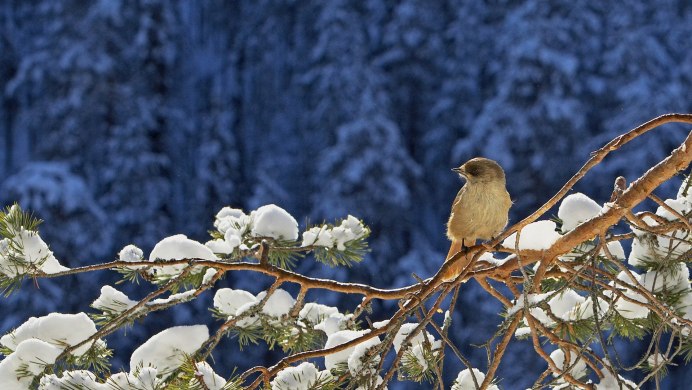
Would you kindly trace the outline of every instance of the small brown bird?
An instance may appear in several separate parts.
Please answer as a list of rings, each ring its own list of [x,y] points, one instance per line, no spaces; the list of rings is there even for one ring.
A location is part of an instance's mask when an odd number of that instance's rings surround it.
[[[452,242],[449,252],[445,261],[449,261],[453,256],[467,247],[475,245],[477,239],[489,240],[496,236],[504,229],[508,222],[508,212],[511,206],[512,202],[506,188],[506,180],[504,171],[498,163],[487,158],[477,157],[468,161],[452,171],[456,172],[467,181],[458,193],[452,206],[451,213],[447,226],[447,236]],[[472,258],[465,258],[458,262],[445,273],[444,280],[451,280],[458,276],[470,262]]]

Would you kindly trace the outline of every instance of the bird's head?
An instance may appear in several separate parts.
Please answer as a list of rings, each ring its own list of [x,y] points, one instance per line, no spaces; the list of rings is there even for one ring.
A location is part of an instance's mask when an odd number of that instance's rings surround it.
[[[481,157],[476,157],[466,162],[457,168],[452,168],[452,171],[456,172],[470,183],[487,183],[498,182],[505,183],[505,173],[499,164],[493,160]]]

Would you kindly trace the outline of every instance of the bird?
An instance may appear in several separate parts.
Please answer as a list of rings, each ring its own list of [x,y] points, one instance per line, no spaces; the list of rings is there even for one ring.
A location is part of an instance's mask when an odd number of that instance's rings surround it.
[[[508,215],[512,202],[506,187],[506,179],[504,170],[496,161],[481,157],[471,159],[452,171],[458,174],[466,181],[456,196],[451,208],[451,212],[447,224],[446,235],[452,241],[445,263],[461,251],[466,251],[468,247],[475,245],[478,239],[491,240],[504,230],[508,222]],[[472,259],[468,257],[463,258],[444,272],[443,281],[453,280],[468,266]]]

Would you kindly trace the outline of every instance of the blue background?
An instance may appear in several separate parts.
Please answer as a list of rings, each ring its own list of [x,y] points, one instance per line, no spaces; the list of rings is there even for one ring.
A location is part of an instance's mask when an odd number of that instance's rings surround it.
[[[449,169],[478,154],[498,160],[508,173],[508,188],[515,202],[510,221],[517,222],[548,199],[604,143],[644,121],[664,113],[692,111],[692,4],[688,1],[478,1],[379,0],[345,1],[238,0],[3,1],[0,6],[0,199],[5,205],[16,201],[46,221],[40,231],[62,263],[71,267],[111,260],[124,245],[134,243],[148,252],[159,239],[179,232],[205,242],[216,211],[227,204],[249,210],[272,202],[291,212],[303,225],[353,214],[365,220],[373,230],[369,259],[352,269],[328,269],[307,258],[297,268],[305,274],[388,287],[405,286],[438,270],[448,246],[443,230],[451,203],[461,183]],[[85,311],[103,283],[113,283],[116,275],[103,273],[24,284],[22,292],[1,302],[0,331],[6,332],[34,314]],[[633,180],[677,146],[690,129],[680,126],[659,128],[609,157],[575,188],[601,203],[607,200],[617,175]],[[485,351],[469,346],[487,340],[499,322],[498,305],[471,282],[463,288],[454,319],[453,337],[475,364],[484,369]],[[167,313],[156,313],[126,332],[107,339],[116,350],[115,367],[126,366],[131,350],[152,334],[171,325],[213,322],[209,312],[211,293],[197,301]],[[503,389],[518,389],[530,385],[546,366],[534,353],[528,341],[514,341],[499,371]],[[223,376],[233,367],[275,363],[281,355],[261,347],[239,352],[234,339],[220,345],[214,365]],[[255,274],[231,274],[219,285],[258,291],[270,281]],[[690,382],[692,374],[683,366],[672,368],[662,387],[677,390]],[[351,310],[359,298],[312,293],[307,298]],[[642,346],[624,343],[618,347],[627,361],[639,356]],[[392,302],[377,303],[373,321],[385,319],[394,309]],[[450,383],[461,366],[451,358],[445,367]],[[151,286],[143,285],[127,290],[134,298],[143,297]],[[670,195],[680,181],[659,188],[659,197]],[[395,388],[426,388],[408,382]]]

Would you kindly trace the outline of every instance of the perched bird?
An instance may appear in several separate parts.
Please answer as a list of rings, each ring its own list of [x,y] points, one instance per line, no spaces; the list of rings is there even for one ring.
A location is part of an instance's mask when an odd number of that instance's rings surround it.
[[[447,236],[452,242],[446,261],[450,260],[454,255],[470,246],[475,245],[477,239],[489,240],[493,238],[503,230],[508,222],[508,212],[511,206],[512,202],[506,188],[506,180],[504,171],[498,163],[486,158],[478,157],[472,159],[452,170],[460,175],[466,182],[458,193],[453,203],[450,216],[447,225]],[[455,279],[470,262],[471,258],[465,258],[459,261],[445,273],[444,280]]]

